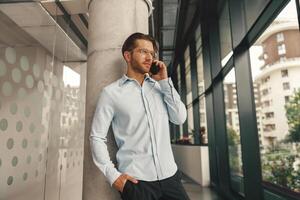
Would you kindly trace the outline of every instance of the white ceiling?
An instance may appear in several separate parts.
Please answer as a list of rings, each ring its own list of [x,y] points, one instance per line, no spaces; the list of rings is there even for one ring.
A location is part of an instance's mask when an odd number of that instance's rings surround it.
[[[12,34],[7,35],[11,30],[7,30],[5,39],[2,33],[2,37],[5,41],[22,40],[19,38],[28,38],[27,44],[34,41],[37,41],[45,48],[50,52],[53,52],[53,48],[55,47],[54,55],[62,61],[73,61],[86,60],[86,53],[79,48],[70,38],[64,31],[54,20],[45,9],[39,2],[29,2],[31,3],[26,3],[0,4],[0,11],[10,18],[20,30],[27,32],[33,39],[28,39],[30,38],[23,34],[20,36]],[[3,32],[2,25],[0,32]],[[4,23],[2,19],[1,17],[1,23]]]

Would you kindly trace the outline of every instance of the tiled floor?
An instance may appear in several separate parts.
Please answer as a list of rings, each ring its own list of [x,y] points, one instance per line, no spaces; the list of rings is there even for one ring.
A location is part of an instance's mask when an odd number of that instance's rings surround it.
[[[224,200],[224,199],[218,196],[211,188],[207,187],[203,187],[192,180],[183,174],[182,181],[182,182],[187,193],[191,200]]]

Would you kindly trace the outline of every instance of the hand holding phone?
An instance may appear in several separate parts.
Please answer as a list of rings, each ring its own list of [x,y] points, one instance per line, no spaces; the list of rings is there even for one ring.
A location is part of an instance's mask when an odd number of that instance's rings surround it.
[[[151,65],[149,72],[151,73],[151,77],[155,80],[157,81],[162,80],[168,78],[167,69],[166,65],[162,62],[164,61],[154,60],[152,64]]]
[[[150,71],[152,75],[154,75],[158,74],[158,73],[160,69],[156,64],[156,63],[153,62],[150,68]]]

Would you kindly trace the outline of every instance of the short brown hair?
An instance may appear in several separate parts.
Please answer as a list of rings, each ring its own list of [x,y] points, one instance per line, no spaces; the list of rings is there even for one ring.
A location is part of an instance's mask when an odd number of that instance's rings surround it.
[[[124,57],[124,52],[126,51],[130,51],[134,49],[136,45],[135,41],[140,39],[142,40],[146,40],[151,42],[156,53],[158,49],[157,46],[155,39],[152,36],[148,35],[138,32],[135,33],[131,34],[125,41],[123,44],[122,49],[122,54]]]

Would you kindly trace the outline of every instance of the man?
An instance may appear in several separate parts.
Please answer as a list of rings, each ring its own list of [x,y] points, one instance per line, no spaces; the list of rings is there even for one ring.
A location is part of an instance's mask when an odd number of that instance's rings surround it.
[[[172,80],[168,78],[166,65],[161,61],[156,60],[156,56],[157,48],[155,40],[150,36],[139,33],[134,33],[127,38],[122,47],[122,53],[128,67],[126,75],[109,85],[104,87],[99,98],[93,120],[90,138],[93,158],[96,165],[104,174],[107,178],[110,184],[121,193],[122,199],[139,200],[156,200],[189,199],[180,181],[181,175],[174,160],[170,142],[169,127],[169,120],[176,124],[182,124],[186,119],[186,109],[173,85]],[[110,158],[107,150],[106,141],[107,132],[111,122],[118,149],[116,156],[118,165],[116,169]],[[149,76],[149,71],[153,61],[160,69],[158,74]]]

